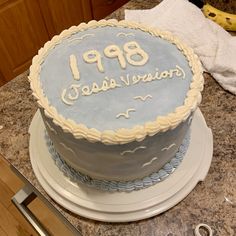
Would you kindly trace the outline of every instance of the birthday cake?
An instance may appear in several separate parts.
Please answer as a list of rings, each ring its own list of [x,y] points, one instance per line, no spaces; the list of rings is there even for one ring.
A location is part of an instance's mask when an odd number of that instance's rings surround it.
[[[141,183],[151,177],[160,178],[154,175],[170,162],[180,151],[190,127],[193,114],[201,100],[201,91],[203,87],[203,80],[200,62],[192,50],[168,32],[164,32],[135,23],[125,21],[107,20],[98,21],[92,21],[87,24],[83,23],[64,31],[59,35],[54,37],[39,50],[38,55],[34,57],[29,76],[30,83],[33,94],[37,100],[50,143],[64,171],[72,179],[81,179],[73,177],[79,174],[85,182],[104,187],[125,190],[128,183],[133,186]]]

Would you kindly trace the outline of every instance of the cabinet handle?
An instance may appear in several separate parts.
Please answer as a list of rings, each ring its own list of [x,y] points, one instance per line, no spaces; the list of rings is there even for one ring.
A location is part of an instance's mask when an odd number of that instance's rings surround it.
[[[49,236],[48,232],[46,231],[42,225],[35,216],[30,210],[27,206],[30,202],[34,200],[36,196],[31,187],[27,185],[26,185],[16,193],[11,199],[14,204],[21,213],[32,226],[38,233],[41,236]]]

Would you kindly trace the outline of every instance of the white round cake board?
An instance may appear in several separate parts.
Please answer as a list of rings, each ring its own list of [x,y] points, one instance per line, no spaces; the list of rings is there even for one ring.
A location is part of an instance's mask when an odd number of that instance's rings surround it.
[[[191,135],[189,147],[179,167],[166,179],[148,188],[136,191],[128,192],[109,192],[101,191],[88,187],[83,184],[77,184],[72,182],[66,177],[62,173],[55,164],[48,149],[45,137],[44,125],[39,111],[36,112],[29,129],[30,137],[30,143],[29,147],[31,163],[35,174],[38,180],[49,196],[62,206],[74,213],[92,219],[108,222],[126,222],[139,220],[151,217],[159,214],[167,210],[175,205],[185,198],[193,189],[199,181],[204,181],[211,163],[213,150],[213,142],[212,133],[206,124],[203,116],[198,108],[193,118],[191,126]]]

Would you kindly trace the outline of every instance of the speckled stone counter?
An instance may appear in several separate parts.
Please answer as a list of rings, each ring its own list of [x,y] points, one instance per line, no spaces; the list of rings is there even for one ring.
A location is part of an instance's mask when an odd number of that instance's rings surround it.
[[[203,222],[211,226],[214,231],[214,236],[218,235],[223,236],[236,235],[236,216],[235,212],[236,200],[236,127],[235,123],[236,119],[236,97],[222,89],[211,76],[205,73],[205,88],[203,94],[203,100],[200,108],[204,116],[209,127],[212,129],[214,137],[214,151],[212,163],[208,174],[204,182],[199,183],[191,193],[181,202],[166,212],[158,216],[136,222],[118,224],[97,222],[81,217],[69,212],[60,206],[51,199],[42,188],[38,182],[32,170],[29,157],[29,137],[28,130],[31,120],[37,109],[37,105],[32,96],[27,79],[27,72],[0,88],[0,152],[22,176],[32,184],[38,192],[44,196],[74,227],[84,235],[88,236],[92,235],[113,236],[119,235],[126,236],[140,236],[138,235],[153,236],[161,235],[170,236],[176,235],[187,236],[193,236],[193,230],[198,224]],[[124,9],[146,9],[155,6],[159,1],[148,0],[150,1],[133,0],[111,15],[112,18],[123,19],[124,15]]]

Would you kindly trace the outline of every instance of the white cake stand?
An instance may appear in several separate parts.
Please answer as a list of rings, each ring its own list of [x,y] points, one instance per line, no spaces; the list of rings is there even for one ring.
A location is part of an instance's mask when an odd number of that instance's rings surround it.
[[[58,203],[70,211],[82,216],[100,221],[115,222],[124,222],[140,220],[157,215],[167,210],[175,205],[185,198],[193,189],[199,181],[204,181],[211,163],[213,150],[213,142],[212,133],[206,124],[203,116],[198,108],[193,118],[190,144],[187,152],[180,166],[165,180],[151,187],[142,190],[130,192],[105,192],[90,188],[82,184],[76,184],[70,181],[58,168],[51,157],[46,144],[44,129],[44,125],[39,111],[36,112],[29,129],[30,137],[30,147],[29,147],[31,163],[35,174],[38,180],[47,193]]]

